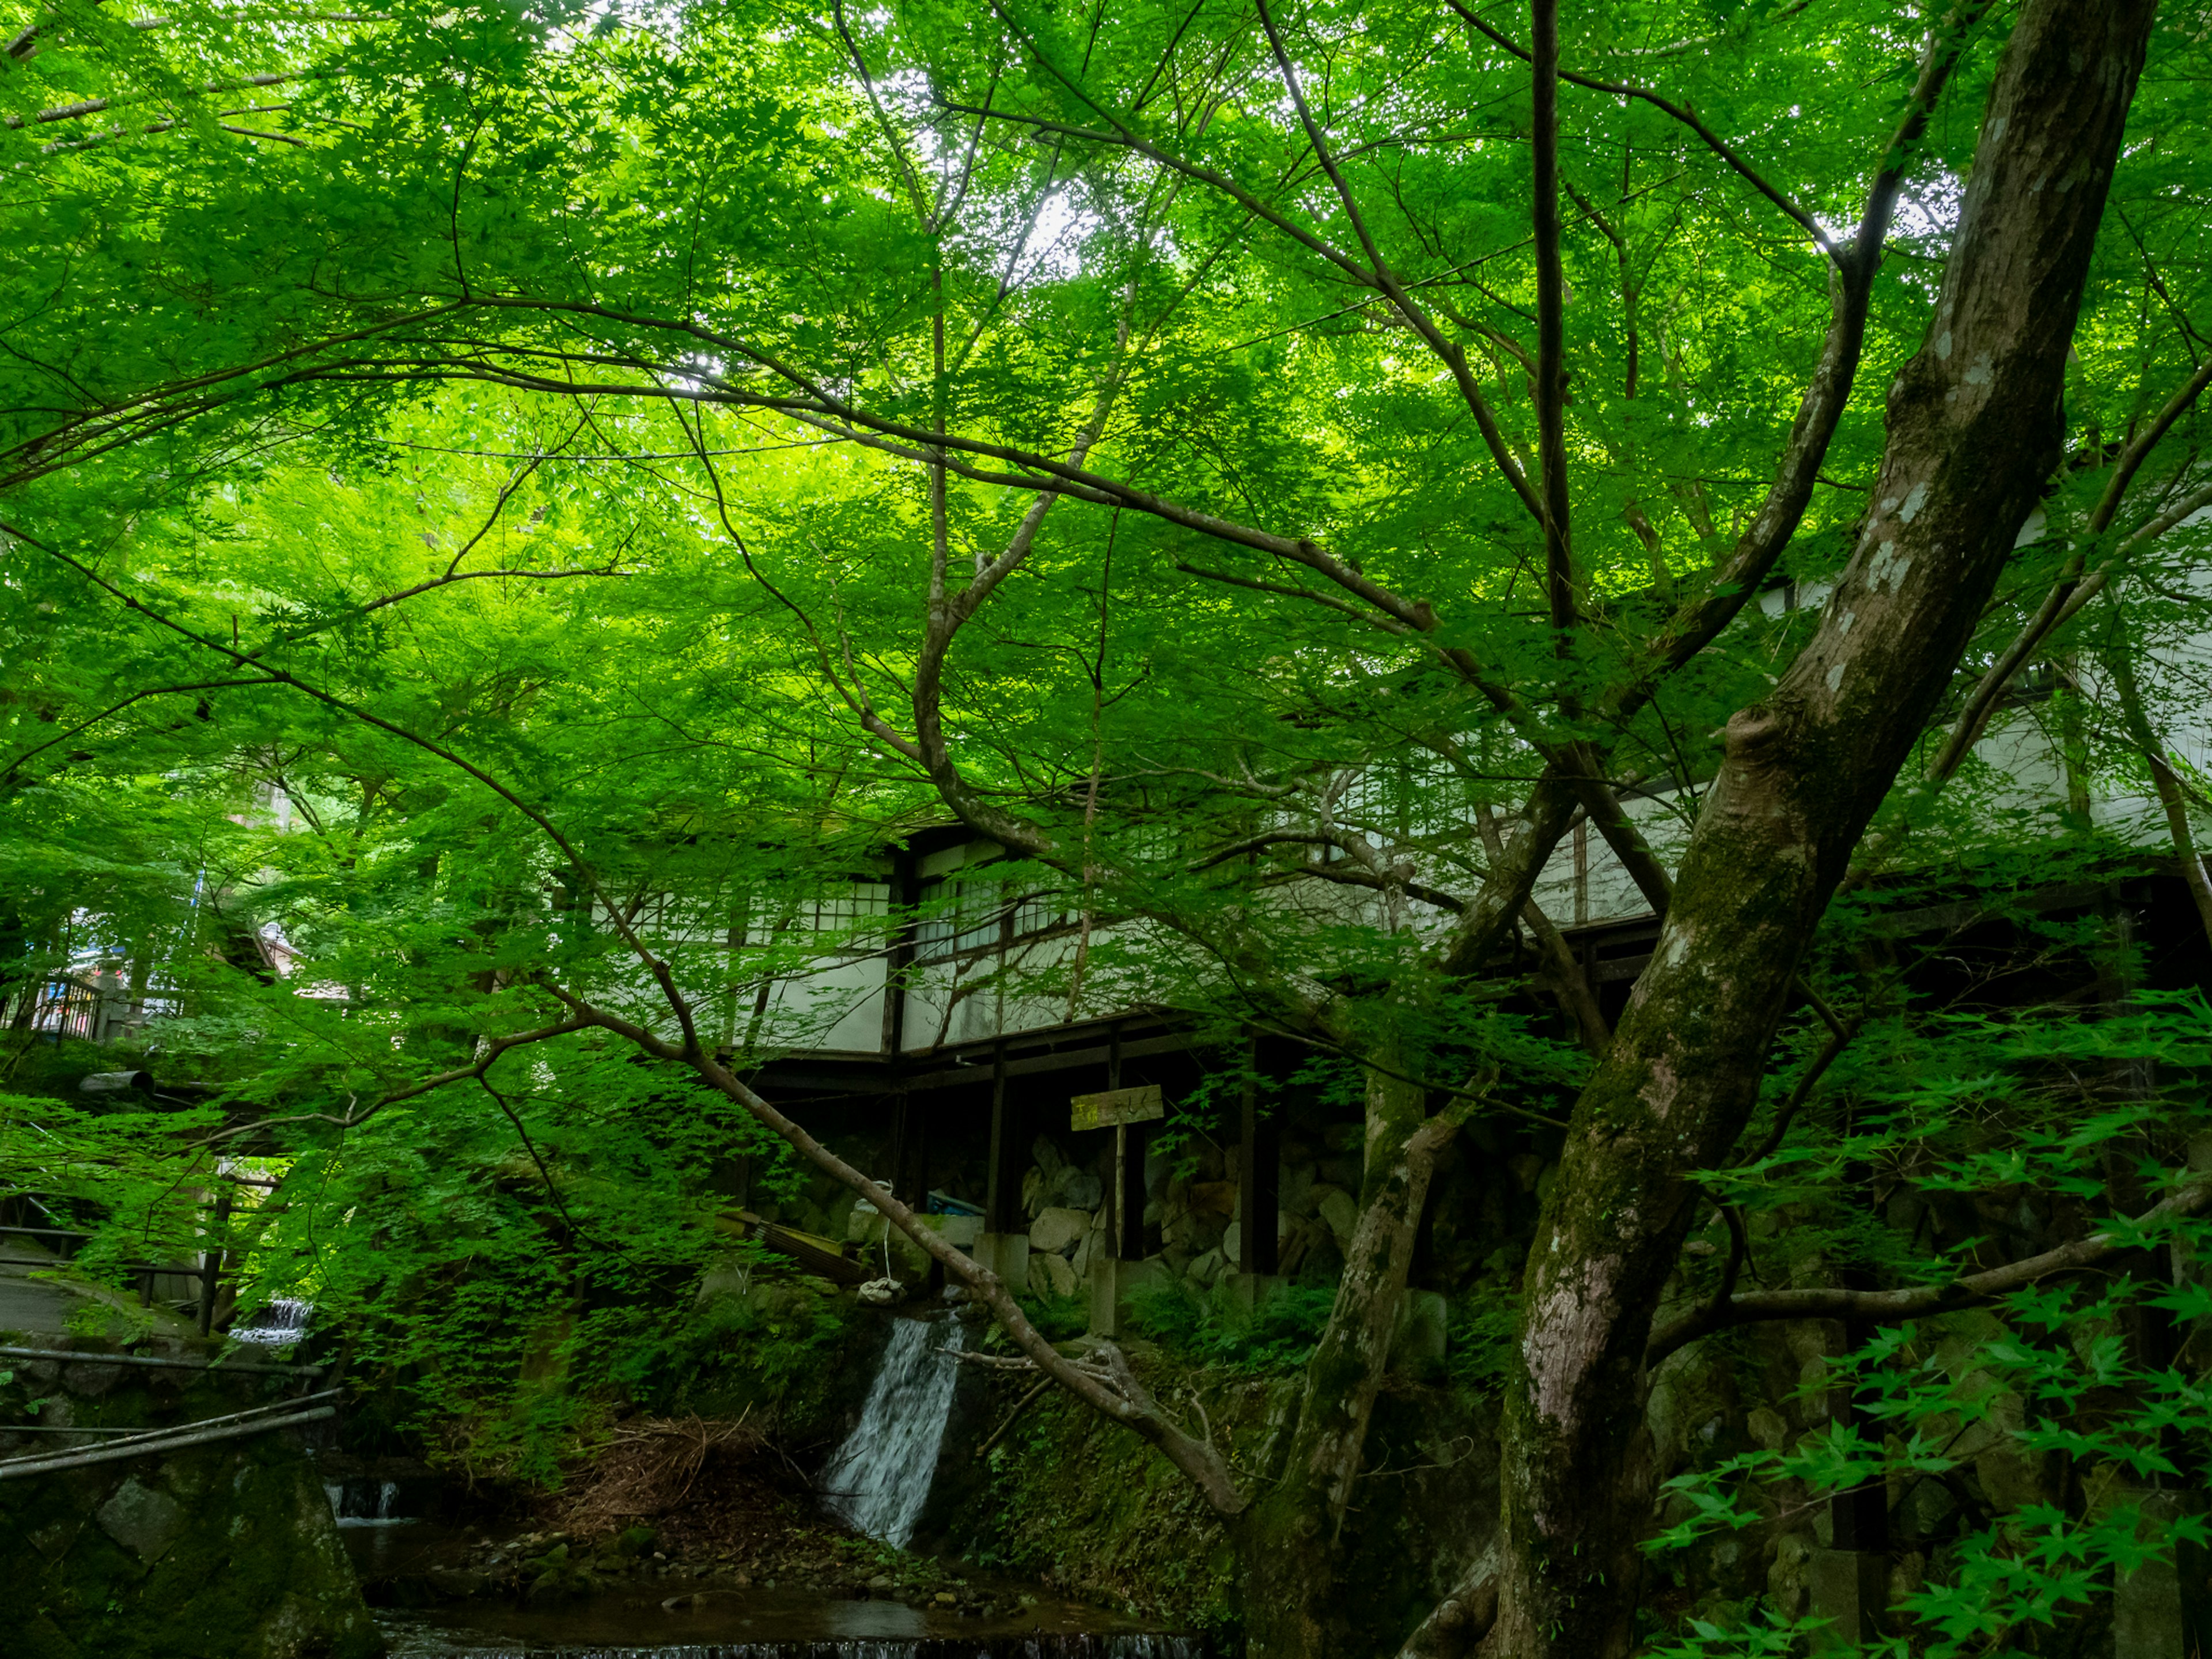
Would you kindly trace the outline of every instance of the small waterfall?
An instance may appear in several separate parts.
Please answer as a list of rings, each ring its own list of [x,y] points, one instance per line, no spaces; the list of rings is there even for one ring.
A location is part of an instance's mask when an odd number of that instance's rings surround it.
[[[415,1520],[416,1516],[401,1512],[402,1484],[397,1480],[351,1478],[337,1483],[325,1482],[324,1489],[340,1527],[368,1527],[400,1525]]]
[[[927,1499],[951,1407],[959,1364],[951,1356],[966,1344],[967,1328],[953,1319],[921,1320],[897,1319],[856,1429],[833,1456],[821,1477],[830,1509],[861,1532],[901,1548],[907,1544]]]
[[[280,1297],[272,1297],[256,1310],[246,1325],[233,1327],[229,1334],[233,1340],[270,1346],[279,1346],[299,1341],[306,1334],[313,1304],[302,1299]]]

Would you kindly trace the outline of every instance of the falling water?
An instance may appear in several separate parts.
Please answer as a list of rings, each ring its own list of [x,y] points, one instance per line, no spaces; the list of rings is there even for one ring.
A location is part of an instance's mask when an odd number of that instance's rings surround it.
[[[325,1489],[335,1517],[341,1527],[387,1526],[405,1524],[416,1517],[400,1513],[401,1484],[396,1480],[378,1480],[356,1478],[336,1483],[325,1483]]]
[[[306,1334],[313,1304],[302,1299],[279,1297],[272,1297],[255,1311],[247,1325],[234,1326],[229,1334],[234,1340],[275,1347],[299,1341]]]
[[[951,1355],[965,1345],[966,1328],[953,1320],[898,1320],[863,1408],[861,1421],[824,1468],[821,1483],[831,1510],[865,1534],[901,1548],[908,1541],[928,1496],[951,1404],[959,1365]]]

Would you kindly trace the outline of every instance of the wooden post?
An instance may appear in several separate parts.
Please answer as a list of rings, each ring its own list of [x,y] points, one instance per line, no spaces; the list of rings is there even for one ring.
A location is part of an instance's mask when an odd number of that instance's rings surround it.
[[[1004,1042],[994,1048],[985,1231],[1001,1235],[1022,1231],[1021,1177],[1024,1167],[1018,1109],[1008,1101]]]
[[[925,1107],[903,1090],[896,1098],[892,1157],[892,1186],[895,1197],[919,1211],[927,1208],[928,1184],[928,1153]]]
[[[1279,1272],[1279,1125],[1261,1110],[1258,1085],[1259,1044],[1256,1031],[1249,1038],[1246,1058],[1246,1073],[1240,1099],[1241,1135],[1239,1176],[1239,1268],[1245,1274],[1272,1275]]]
[[[1147,1254],[1144,1216],[1147,1196],[1144,1170],[1147,1131],[1143,1124],[1117,1126],[1116,1137],[1116,1255],[1121,1261],[1142,1261]]]

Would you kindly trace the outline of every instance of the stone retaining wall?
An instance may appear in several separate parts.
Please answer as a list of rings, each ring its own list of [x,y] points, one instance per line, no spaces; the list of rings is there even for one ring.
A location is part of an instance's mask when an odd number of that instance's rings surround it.
[[[295,1432],[283,1431],[0,1482],[0,1556],[9,1595],[0,1616],[0,1651],[9,1659],[370,1659],[384,1649],[363,1603],[314,1465]],[[84,1351],[81,1362],[0,1358],[0,1424],[164,1427],[276,1402],[299,1386],[287,1377],[99,1363],[105,1350],[67,1339],[0,1334],[0,1344]],[[95,1437],[0,1432],[0,1457],[87,1447]],[[136,1352],[205,1358],[216,1345],[167,1340]]]

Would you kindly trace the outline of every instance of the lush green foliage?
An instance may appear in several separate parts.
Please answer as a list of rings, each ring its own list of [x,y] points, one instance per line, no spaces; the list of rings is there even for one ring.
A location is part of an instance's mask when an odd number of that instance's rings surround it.
[[[1806,640],[1868,507],[1888,380],[1923,335],[2010,8],[1981,9],[1924,137],[1890,154],[1928,21],[1902,0],[1640,0],[1569,13],[1565,61],[1663,91],[1729,143],[1733,162],[1657,103],[1569,87],[1564,272],[1577,615],[1562,632],[1540,598],[1545,537],[1505,466],[1536,470],[1528,69],[1454,8],[1320,0],[1261,31],[1246,10],[897,3],[865,13],[753,0],[637,11],[484,0],[322,16],[60,0],[0,71],[10,171],[0,313],[0,994],[109,959],[157,1010],[155,1070],[210,1087],[186,1109],[93,1114],[13,1036],[0,1162],[97,1231],[85,1270],[210,1243],[197,1195],[224,1164],[280,1183],[227,1224],[256,1297],[307,1295],[415,1423],[453,1423],[455,1455],[542,1477],[609,1405],[781,1384],[835,1335],[828,1311],[678,1313],[732,1245],[713,1229],[732,1158],[792,1180],[781,1144],[652,1042],[728,1054],[738,1072],[821,1040],[852,1000],[798,992],[825,953],[867,961],[906,926],[1024,900],[1080,945],[963,981],[1068,1016],[1167,1006],[1206,1029],[1287,1030],[1319,1056],[1296,1084],[1352,1115],[1374,1075],[1412,1077],[1540,1163],[1583,1067],[1528,940],[1468,967],[1443,950],[1550,757],[1584,744],[1668,857],[1698,814],[1729,713],[1764,696]],[[1852,1036],[1818,1079],[1831,1029],[1808,1004],[1779,1037],[1743,1161],[1704,1178],[1712,1211],[1680,1277],[1685,1307],[1721,1285],[1735,1216],[1776,1217],[1766,1273],[1926,1283],[2141,1211],[2184,1161],[2203,1103],[2203,1004],[2124,999],[2148,976],[2108,917],[2049,921],[2035,890],[2136,874],[2185,846],[2145,806],[2162,768],[2202,826],[2201,754],[2178,736],[2205,702],[2202,416],[2180,418],[2104,530],[2089,528],[2115,451],[2194,371],[2207,328],[2206,31],[2174,7],[2156,37],[2069,374],[2065,464],[1960,665],[1961,694],[2076,559],[2104,585],[2038,652],[2038,676],[1955,778],[1907,776],[1807,969]],[[1881,1425],[1705,1468],[1680,1489],[1700,1526],[1733,1525],[1751,1486],[1948,1475],[1965,1429],[2147,1480],[2203,1423],[2202,1358],[2150,1364],[2115,1333],[2208,1311],[2146,1255],[2121,1280],[1884,1336],[1850,1362]],[[2089,1583],[2159,1540],[2080,1486],[2054,1511],[1994,1509],[1957,1534],[1911,1608],[1942,1652],[2078,1610]],[[1869,295],[1864,360],[1809,496],[1756,605],[1728,577],[1831,319],[1829,264],[1774,197],[1841,227],[1889,161],[1908,185]],[[1209,1364],[1296,1368],[1319,1336],[1327,1293],[1295,1289],[1249,1314],[1163,1292],[1139,1316],[1161,1340]],[[1009,855],[905,916],[853,899],[906,838],[957,809]],[[1460,1381],[1509,1387],[1516,1256],[1455,1290]],[[1886,932],[1882,915],[1966,896],[2008,949]],[[1741,613],[1676,670],[1608,702],[1701,599]],[[1285,91],[1286,64],[1319,113],[1342,189]],[[582,1005],[636,1026],[553,1034]],[[1892,1224],[1899,1192],[1946,1224]]]

